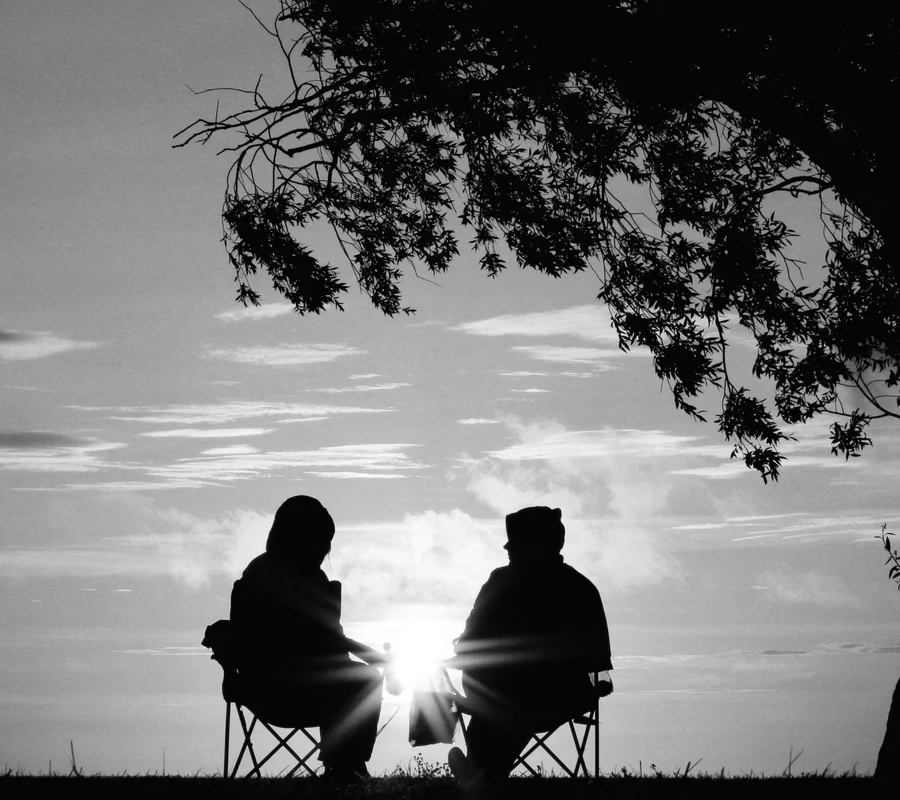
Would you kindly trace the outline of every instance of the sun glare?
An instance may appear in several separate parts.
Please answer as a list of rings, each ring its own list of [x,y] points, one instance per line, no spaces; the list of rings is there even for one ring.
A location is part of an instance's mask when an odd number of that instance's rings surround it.
[[[440,620],[436,620],[417,610],[418,613],[410,613],[396,630],[390,646],[394,657],[394,669],[403,686],[403,694],[409,696],[416,688],[426,684],[435,677],[443,660],[453,655],[452,640],[453,636],[458,634],[457,625],[453,625],[452,632]]]

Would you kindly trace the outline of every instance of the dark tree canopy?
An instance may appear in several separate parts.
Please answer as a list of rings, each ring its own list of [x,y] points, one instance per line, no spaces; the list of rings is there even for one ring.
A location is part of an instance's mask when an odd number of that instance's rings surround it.
[[[839,416],[831,429],[833,453],[850,458],[870,443],[865,430],[871,418],[900,415],[900,281],[895,193],[900,185],[893,118],[900,91],[900,14],[891,3],[860,0],[838,15],[813,2],[624,0],[559,1],[535,14],[513,0],[282,0],[265,27],[284,54],[289,92],[272,100],[259,88],[238,91],[239,110],[194,123],[178,135],[178,145],[220,139],[233,158],[223,208],[225,242],[243,303],[259,302],[250,277],[262,271],[301,314],[340,306],[347,285],[303,243],[303,229],[315,223],[331,225],[361,287],[388,316],[405,311],[399,285],[404,265],[442,273],[459,253],[459,221],[488,276],[502,273],[507,249],[518,264],[556,277],[588,269],[596,272],[622,347],[648,346],[656,373],[671,386],[677,407],[702,420],[697,398],[710,390],[722,399],[715,423],[749,466],[776,480],[788,427],[828,412]],[[772,209],[817,202],[822,223],[821,264],[802,265],[789,257],[793,233]],[[737,327],[755,338],[754,375],[774,387],[770,398],[758,398],[729,374],[726,349]]]

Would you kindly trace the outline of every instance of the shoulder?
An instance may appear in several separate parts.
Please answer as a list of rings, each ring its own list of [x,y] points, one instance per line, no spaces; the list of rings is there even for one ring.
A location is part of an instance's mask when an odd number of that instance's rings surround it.
[[[562,577],[569,586],[576,587],[581,591],[593,594],[599,595],[599,591],[595,584],[588,578],[580,572],[568,564],[561,564]]]
[[[252,580],[255,578],[260,577],[272,571],[274,565],[271,559],[267,553],[263,553],[252,559],[242,573],[242,579],[248,579]]]
[[[514,578],[515,574],[509,565],[494,569],[490,574],[483,588],[491,587],[505,583]]]

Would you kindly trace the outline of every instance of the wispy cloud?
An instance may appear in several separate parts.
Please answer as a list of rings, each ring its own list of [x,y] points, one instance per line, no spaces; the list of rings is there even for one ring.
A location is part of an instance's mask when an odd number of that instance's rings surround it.
[[[496,419],[480,418],[469,418],[456,421],[462,425],[482,425],[499,424],[500,420]]]
[[[584,305],[565,309],[519,314],[508,314],[456,326],[455,330],[482,336],[524,336],[535,337],[568,336],[588,341],[605,343],[614,348],[618,348],[618,337],[611,325],[608,313],[604,307],[599,305]]]
[[[137,435],[152,438],[194,438],[198,439],[215,438],[234,438],[264,435],[276,429],[269,428],[236,428],[202,429],[189,428],[172,430],[145,432]]]
[[[238,346],[209,348],[206,353],[209,357],[243,364],[282,367],[302,366],[334,362],[343,358],[364,354],[366,351],[348,345],[336,344],[296,344],[292,345],[245,347]]]
[[[509,390],[514,393],[540,394],[543,393],[552,393],[550,389],[532,388],[528,388],[526,389],[513,389]]]
[[[351,406],[269,402],[236,401],[232,402],[205,404],[106,408],[100,407],[79,407],[80,410],[108,412],[112,419],[153,424],[164,424],[190,426],[203,424],[222,425],[245,419],[285,417],[297,421],[326,418],[334,415],[387,413],[393,409],[355,407]]]
[[[95,472],[109,465],[100,454],[124,447],[121,443],[104,442],[57,433],[40,431],[0,431],[0,468],[36,472]]]
[[[334,508],[338,530],[329,559],[329,572],[344,583],[345,618],[376,605],[409,602],[470,606],[491,569],[504,563],[502,522],[482,522],[457,509],[442,514],[432,511],[377,523],[342,524]],[[166,575],[191,588],[200,589],[216,574],[237,578],[249,561],[263,551],[274,510],[264,513],[249,508],[207,518],[172,508],[129,502],[132,532],[105,539],[88,548],[32,548],[0,551],[0,577],[18,580],[55,577],[155,576]]]
[[[224,483],[289,473],[296,470],[307,471],[311,468],[321,471],[355,472],[368,471],[370,475],[379,471],[398,472],[423,469],[427,466],[410,458],[405,451],[417,445],[391,443],[387,444],[365,444],[325,447],[314,450],[270,452],[243,450],[236,452],[229,448],[224,453],[184,459],[165,466],[147,468],[147,474],[166,481],[190,481]]]
[[[595,370],[606,371],[615,369],[615,365],[606,362],[629,355],[620,350],[567,346],[537,345],[529,346],[516,346],[511,349],[526,355],[536,360],[550,362],[572,364],[590,364]],[[648,355],[644,350],[634,350],[631,355]]]
[[[397,382],[395,383],[371,384],[358,384],[353,386],[317,389],[312,391],[331,394],[354,393],[359,393],[383,391],[387,391],[410,386],[412,384]]]
[[[701,444],[697,437],[677,435],[657,430],[613,429],[574,431],[551,425],[547,426],[525,426],[520,428],[521,441],[506,448],[487,453],[493,458],[512,461],[617,457],[622,456],[649,458],[673,457],[682,458],[688,455],[721,455],[722,446]]]
[[[199,517],[174,508],[161,509],[151,505],[128,501],[132,528],[130,532],[97,541],[89,547],[28,548],[13,550],[0,550],[0,576],[18,581],[31,578],[128,576],[143,577],[167,575],[192,588],[204,587],[212,574],[238,575],[251,558],[263,551],[272,515],[249,510],[242,510],[211,518]]]
[[[728,480],[745,476],[758,480],[758,473],[754,470],[749,469],[742,460],[734,459],[715,465],[671,470],[672,474],[691,475],[716,480]],[[810,467],[832,469],[839,467],[844,470],[861,469],[865,466],[858,461],[848,462],[828,455],[816,456],[791,455],[788,451],[785,459],[782,463],[781,471],[803,467]],[[790,448],[784,448],[787,452]]]
[[[567,377],[583,379],[595,377],[600,372],[607,370],[602,368],[599,370],[594,370],[586,372],[582,371],[577,372],[571,371],[559,371],[545,372],[525,371],[526,370],[502,372],[498,373],[503,377],[511,377],[516,378],[523,377],[545,377],[552,378]],[[602,351],[605,353],[609,351]]]
[[[55,335],[49,332],[39,332],[0,330],[0,359],[7,361],[28,360],[39,359],[66,352],[96,348],[99,344],[92,342],[77,341]]]
[[[778,601],[790,604],[809,604],[828,607],[842,606],[857,607],[861,605],[859,598],[837,577],[814,571],[799,574],[780,569],[774,569],[763,572],[754,588],[769,593]]]
[[[0,449],[11,449],[16,450],[79,447],[90,444],[90,440],[61,433],[42,431],[7,431],[0,431]]]
[[[217,314],[215,318],[221,321],[228,322],[259,321],[287,315],[294,311],[294,307],[289,303],[271,303],[258,306],[251,306],[235,309]]]
[[[254,454],[260,451],[256,448],[246,445],[233,445],[216,448],[211,448],[203,451],[201,455],[208,456],[233,456]]]
[[[317,477],[342,480],[357,479],[379,479],[384,480],[399,479],[407,477],[407,475],[396,473],[369,473],[346,471],[320,472],[316,471],[309,471],[305,474],[313,475]]]

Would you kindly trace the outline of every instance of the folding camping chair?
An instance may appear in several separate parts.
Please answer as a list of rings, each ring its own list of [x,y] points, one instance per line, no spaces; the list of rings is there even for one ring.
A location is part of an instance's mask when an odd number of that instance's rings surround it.
[[[285,777],[293,777],[300,769],[313,776],[317,770],[308,762],[320,748],[320,740],[309,731],[320,726],[320,720],[296,718],[282,718],[277,710],[266,709],[261,715],[253,711],[252,706],[262,711],[254,700],[254,688],[243,679],[237,665],[233,628],[230,620],[220,620],[207,627],[202,644],[213,651],[212,658],[222,666],[224,673],[222,692],[226,704],[223,777],[234,777],[238,775],[245,756],[248,755],[253,768],[246,772],[245,777],[262,777],[261,768],[282,751],[292,756],[295,762]],[[233,705],[239,722],[242,742],[234,763],[230,765],[230,751]],[[262,728],[274,739],[274,746],[260,758],[254,747],[253,736]],[[298,734],[306,739],[305,747],[310,747],[303,755],[291,746],[291,740]],[[339,581],[331,581],[330,586],[340,603],[341,585]]]
[[[612,684],[607,677],[604,681],[600,680],[599,673],[595,672],[589,673],[592,686],[595,687],[595,698],[590,709],[585,714],[580,714],[552,729],[533,733],[529,743],[516,759],[512,770],[523,768],[536,777],[540,774],[538,770],[528,759],[541,751],[546,752],[569,777],[592,777],[587,765],[589,743],[592,743],[593,765],[593,777],[600,777],[600,743],[599,700],[610,693]],[[456,710],[463,737],[466,741],[466,727],[463,715],[471,716],[471,712],[467,708],[466,697],[457,691],[450,678],[446,668],[441,669],[448,692],[453,696],[453,706]],[[576,752],[574,766],[567,764],[551,746],[561,749],[561,743],[550,741],[554,734],[567,728]]]

